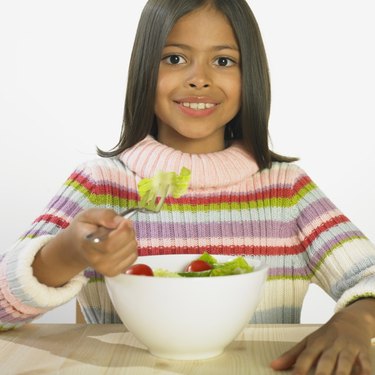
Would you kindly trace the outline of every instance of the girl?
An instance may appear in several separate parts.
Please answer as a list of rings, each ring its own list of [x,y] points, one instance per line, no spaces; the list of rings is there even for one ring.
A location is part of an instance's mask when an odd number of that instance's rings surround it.
[[[180,253],[245,254],[266,261],[271,268],[264,296],[253,319],[253,323],[298,323],[303,300],[310,282],[318,284],[337,301],[337,313],[322,327],[271,364],[276,371],[294,367],[294,374],[306,374],[315,366],[318,374],[350,373],[356,365],[363,374],[370,373],[369,342],[375,331],[375,247],[324,195],[293,159],[273,153],[268,147],[268,120],[270,108],[270,88],[266,56],[257,23],[245,0],[150,0],[142,13],[131,59],[123,125],[119,143],[110,151],[98,150],[102,158],[79,165],[47,207],[21,239],[0,257],[0,323],[3,330],[14,328],[77,296],[87,323],[119,323],[103,282],[103,275],[112,276],[122,272],[136,261],[137,255]],[[168,198],[159,215],[138,214],[129,221],[117,215],[123,208],[138,205],[137,184],[141,178],[150,177],[158,170],[179,172],[182,167],[190,168],[192,175],[189,192],[180,199]],[[87,241],[86,236],[101,226],[114,229],[106,240],[97,244]]]

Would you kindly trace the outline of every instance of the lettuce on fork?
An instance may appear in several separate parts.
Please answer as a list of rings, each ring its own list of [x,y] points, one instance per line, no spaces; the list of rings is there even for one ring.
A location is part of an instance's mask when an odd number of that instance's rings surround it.
[[[191,171],[184,167],[181,170],[179,175],[174,172],[167,172],[159,171],[151,178],[143,178],[138,184],[138,192],[141,198],[140,203],[141,207],[147,206],[151,209],[157,209],[156,197],[171,196],[174,198],[179,198],[187,191],[190,181]]]

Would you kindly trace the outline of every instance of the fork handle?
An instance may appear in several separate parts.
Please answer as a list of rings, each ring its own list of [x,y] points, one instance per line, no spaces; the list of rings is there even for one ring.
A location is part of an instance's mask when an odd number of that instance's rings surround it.
[[[113,229],[108,228],[101,226],[94,232],[86,236],[86,239],[91,242],[95,243],[99,243],[105,240]],[[122,216],[127,219],[134,215],[137,211],[137,209],[135,208],[131,208],[119,214]]]

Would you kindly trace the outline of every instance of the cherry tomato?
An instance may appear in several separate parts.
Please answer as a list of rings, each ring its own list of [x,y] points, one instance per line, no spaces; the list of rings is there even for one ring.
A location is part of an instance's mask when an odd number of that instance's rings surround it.
[[[129,267],[125,272],[127,274],[135,275],[154,276],[152,269],[148,266],[149,265],[138,263],[140,264],[135,264]]]
[[[208,263],[205,261],[198,259],[193,261],[186,267],[185,271],[188,272],[199,272],[208,270],[212,269],[212,266]]]

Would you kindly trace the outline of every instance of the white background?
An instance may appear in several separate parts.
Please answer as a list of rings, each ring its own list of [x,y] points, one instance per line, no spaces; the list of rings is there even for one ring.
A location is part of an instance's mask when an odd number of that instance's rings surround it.
[[[1,196],[0,225],[2,251],[10,246],[40,212],[77,164],[95,156],[95,145],[108,150],[117,142],[121,125],[128,64],[137,22],[145,1],[106,0],[36,0],[30,1],[0,0],[0,127]],[[373,131],[375,125],[374,104],[375,72],[374,42],[375,30],[373,0],[318,0],[312,1],[290,0],[249,0],[260,25],[268,54],[272,81],[273,97],[270,130],[275,151],[300,157],[300,164],[331,199],[371,240],[375,242],[375,230],[373,214],[375,207],[375,182],[374,173],[375,157]],[[324,322],[332,313],[333,301],[316,288],[310,288],[303,311],[303,322]],[[40,322],[74,322],[74,301],[45,315]]]

